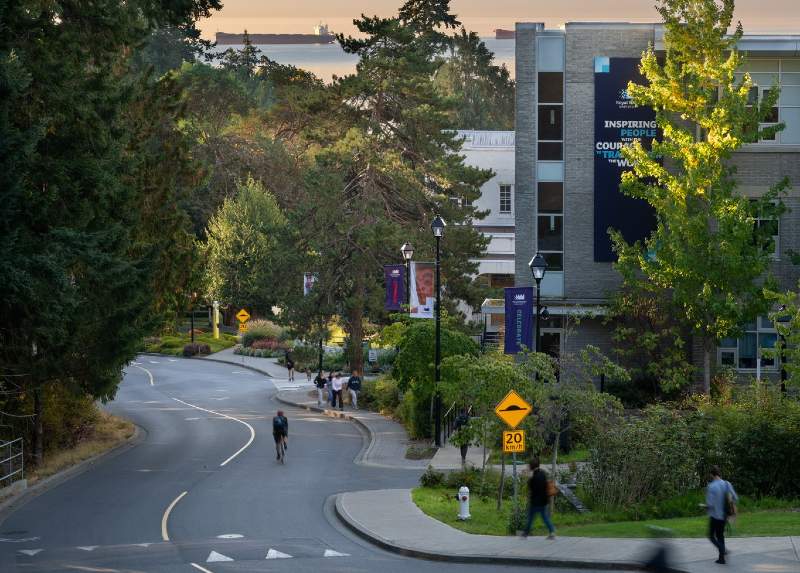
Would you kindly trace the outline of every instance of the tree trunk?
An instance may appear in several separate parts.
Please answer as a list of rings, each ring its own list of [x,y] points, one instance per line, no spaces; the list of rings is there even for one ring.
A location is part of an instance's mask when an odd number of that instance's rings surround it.
[[[552,449],[551,468],[552,466],[552,479],[556,480],[557,471],[557,467],[558,449],[560,444],[560,440],[561,430],[555,433],[554,443]]]
[[[350,310],[349,323],[350,344],[349,347],[349,361],[351,372],[360,372],[363,376],[363,351],[362,347],[363,333],[363,323],[365,292],[364,278],[363,273],[357,271],[355,279],[355,291],[353,299],[353,304]]]
[[[704,393],[710,396],[711,384],[711,351],[710,346],[708,342],[704,342],[704,346],[703,367],[704,368],[703,377]]]
[[[501,453],[501,472],[500,481],[498,489],[497,508],[496,506],[497,511],[501,511],[504,490],[504,486],[505,480],[504,481],[505,473],[505,453]]]
[[[34,425],[33,448],[33,456],[35,464],[38,468],[43,462],[43,415],[42,392],[41,387],[37,387],[34,391]]]

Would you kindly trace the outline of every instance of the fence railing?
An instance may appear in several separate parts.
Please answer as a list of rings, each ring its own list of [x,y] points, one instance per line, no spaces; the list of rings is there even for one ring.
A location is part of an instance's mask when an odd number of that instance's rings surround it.
[[[22,437],[0,444],[0,489],[9,486],[19,480],[24,478],[24,445]]]

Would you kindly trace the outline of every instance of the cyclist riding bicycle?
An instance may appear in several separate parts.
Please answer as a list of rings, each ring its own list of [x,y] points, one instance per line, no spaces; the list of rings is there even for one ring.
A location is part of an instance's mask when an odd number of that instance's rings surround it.
[[[277,460],[281,460],[281,444],[285,450],[288,444],[288,420],[282,410],[278,410],[277,414],[273,419],[273,435],[276,447]]]

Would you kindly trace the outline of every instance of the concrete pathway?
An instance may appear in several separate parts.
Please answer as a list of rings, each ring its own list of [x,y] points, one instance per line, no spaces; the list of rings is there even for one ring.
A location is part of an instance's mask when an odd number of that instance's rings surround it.
[[[542,536],[524,538],[468,534],[428,517],[411,500],[410,489],[353,492],[338,495],[335,504],[337,515],[356,533],[383,547],[406,555],[459,562],[511,563],[533,565],[568,566],[578,568],[640,569],[644,561],[655,549],[654,541],[644,539],[616,539],[564,537],[549,542]],[[761,537],[757,538],[731,538],[729,546],[731,553],[727,567],[714,564],[715,550],[706,539],[672,539],[668,541],[672,554],[672,570],[690,573],[700,573],[726,571],[738,573],[766,572],[775,573],[800,573],[800,537]],[[458,511],[454,500],[453,513]]]

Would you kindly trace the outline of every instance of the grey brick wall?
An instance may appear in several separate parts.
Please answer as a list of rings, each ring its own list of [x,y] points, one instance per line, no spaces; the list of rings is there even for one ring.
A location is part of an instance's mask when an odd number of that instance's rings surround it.
[[[544,28],[542,23],[516,23],[516,54],[515,161],[515,282],[516,286],[532,286],[533,281],[527,264],[534,254],[536,237],[535,191],[536,187],[535,169],[536,147],[536,56],[535,51],[537,30]]]
[[[654,29],[635,26],[624,28],[608,28],[566,25],[565,126],[564,284],[566,300],[600,298],[619,286],[619,277],[610,264],[594,262],[594,56],[623,57],[639,57],[654,37]]]

